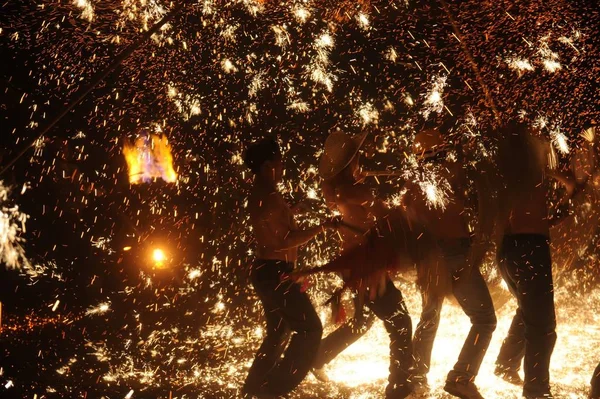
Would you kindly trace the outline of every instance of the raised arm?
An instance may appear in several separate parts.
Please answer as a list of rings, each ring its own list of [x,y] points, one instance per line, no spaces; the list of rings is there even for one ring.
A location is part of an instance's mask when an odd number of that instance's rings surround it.
[[[335,193],[337,202],[363,206],[368,212],[372,214],[377,218],[386,216],[389,212],[388,208],[383,201],[375,197],[370,188],[364,184],[360,183],[359,184],[349,185],[343,185],[336,188]]]

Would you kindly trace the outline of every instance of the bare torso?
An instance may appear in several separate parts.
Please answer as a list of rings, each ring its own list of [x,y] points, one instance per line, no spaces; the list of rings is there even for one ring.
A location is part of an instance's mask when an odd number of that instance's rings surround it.
[[[407,190],[404,201],[409,217],[421,222],[428,231],[437,239],[454,239],[469,238],[469,233],[464,215],[464,201],[462,193],[459,192],[461,185],[458,183],[463,180],[463,172],[459,165],[455,163],[449,166],[443,173],[445,178],[450,182],[453,190],[453,194],[444,210],[428,205],[426,197],[419,186],[413,182],[409,182],[404,186]]]
[[[248,201],[251,223],[255,231],[259,230],[255,227],[261,224],[266,225],[275,237],[278,233],[296,230],[296,226],[291,209],[285,201],[281,194],[277,191],[257,184],[253,189]],[[294,263],[297,259],[297,247],[285,249],[277,249],[273,248],[273,239],[269,239],[269,236],[256,234],[257,248],[256,257],[260,259],[281,260]]]

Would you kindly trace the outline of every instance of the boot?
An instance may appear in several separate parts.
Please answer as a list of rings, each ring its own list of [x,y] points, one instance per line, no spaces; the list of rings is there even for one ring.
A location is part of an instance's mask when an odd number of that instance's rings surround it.
[[[458,378],[456,379],[452,379],[446,380],[444,390],[448,393],[461,399],[484,399],[482,395],[479,392],[475,384],[471,380]]]
[[[509,368],[504,367],[497,364],[495,369],[494,374],[505,381],[511,384],[519,386],[523,386],[524,382],[520,376],[517,370]]]

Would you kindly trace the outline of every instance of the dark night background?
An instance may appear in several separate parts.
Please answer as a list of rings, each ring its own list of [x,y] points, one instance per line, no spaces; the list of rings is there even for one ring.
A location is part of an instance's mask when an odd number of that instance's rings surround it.
[[[307,170],[316,163],[327,133],[337,128],[354,134],[367,129],[378,144],[387,139],[387,149],[366,162],[372,166],[402,168],[402,152],[423,123],[426,94],[439,76],[448,76],[443,94],[446,108],[430,117],[461,138],[469,121],[475,119],[476,140],[490,146],[488,134],[496,123],[471,65],[454,36],[450,22],[440,2],[315,2],[308,23],[297,22],[291,11],[302,2],[263,4],[263,11],[254,16],[248,2],[215,3],[212,15],[197,2],[172,19],[170,28],[144,44],[42,138],[42,144],[26,152],[0,179],[13,188],[10,200],[28,215],[24,249],[32,264],[41,266],[39,275],[2,268],[0,274],[3,331],[0,337],[0,397],[123,397],[133,388],[137,397],[233,397],[236,389],[227,386],[223,357],[249,357],[248,347],[228,346],[230,330],[206,328],[226,321],[237,328],[235,334],[248,337],[261,316],[245,274],[252,246],[243,205],[251,179],[238,158],[247,142],[267,134],[277,135],[285,147],[289,202],[303,200],[319,180]],[[454,1],[449,6],[504,122],[523,114],[533,122],[543,115],[551,127],[559,124],[572,146],[578,146],[580,129],[599,121],[598,91],[600,75],[597,3],[580,1]],[[163,1],[138,6],[129,19],[121,1],[94,1],[94,20],[85,20],[75,2],[22,0],[0,3],[0,165],[3,169],[78,92],[123,49],[140,35],[144,12]],[[170,141],[179,178],[178,185],[158,181],[130,186],[122,150],[124,141],[159,126]],[[317,40],[325,31],[335,38],[323,68],[333,75],[331,92],[306,70],[319,64]],[[332,236],[302,251],[307,263],[336,254],[336,240]],[[586,290],[594,284],[596,248],[592,244],[573,268],[584,268]],[[542,69],[540,46],[545,41],[558,56],[563,69],[553,74]],[[154,246],[166,247],[171,264],[163,270],[152,269],[148,253]],[[103,380],[104,375],[121,373],[118,364],[130,369],[158,370],[149,384],[138,374]],[[521,75],[507,66],[510,56],[531,59],[537,69]],[[193,359],[194,366],[185,371],[162,351]],[[376,122],[365,122],[359,111],[367,104],[379,111]],[[312,203],[312,218],[327,216],[320,193]],[[181,384],[192,369],[208,373],[199,383]],[[397,181],[382,181],[379,191],[388,197],[397,191]],[[91,307],[110,302],[109,313],[85,314]],[[287,45],[277,44],[275,25],[287,31]],[[362,10],[369,16],[370,26],[361,26],[356,15]],[[570,46],[557,38],[574,36],[576,30],[583,34]],[[222,60],[231,59],[238,71],[225,72]],[[310,110],[298,113],[292,104],[303,102]],[[250,88],[258,75],[262,82],[255,95]],[[193,100],[200,105],[200,114],[190,112]],[[197,342],[184,347],[185,337],[196,337]],[[398,54],[394,62],[389,59],[390,47]],[[199,270],[200,278],[189,278],[191,270]],[[226,312],[212,311],[225,302]],[[235,26],[235,41],[227,34]],[[4,389],[10,379],[15,387]],[[111,354],[103,361],[101,351]],[[168,87],[179,93],[171,97]]]

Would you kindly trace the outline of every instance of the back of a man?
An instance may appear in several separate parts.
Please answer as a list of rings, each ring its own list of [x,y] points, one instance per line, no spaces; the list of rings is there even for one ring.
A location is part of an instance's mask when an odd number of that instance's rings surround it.
[[[419,391],[428,391],[427,375],[430,367],[433,344],[440,321],[442,307],[446,294],[452,294],[471,321],[472,326],[454,367],[448,374],[444,388],[449,394],[466,399],[478,399],[482,398],[474,382],[496,326],[496,318],[492,301],[488,288],[478,268],[471,268],[468,259],[471,244],[465,216],[465,202],[463,196],[466,186],[462,165],[448,155],[449,146],[438,129],[428,129],[416,135],[413,151],[420,161],[423,168],[435,168],[441,179],[446,179],[452,190],[445,207],[431,205],[418,182],[408,182],[405,187],[404,204],[411,219],[423,224],[433,237],[440,252],[442,258],[432,258],[419,263],[418,283],[422,294],[422,313],[413,338],[415,365],[412,379]]]
[[[506,129],[504,139],[507,150],[499,159],[500,168],[504,173],[505,184],[509,187],[514,187],[506,202],[508,206],[504,214],[507,219],[498,221],[504,233],[497,252],[499,270],[509,289],[517,301],[517,309],[507,336],[504,341],[497,359],[495,373],[509,382],[516,384],[523,384],[523,396],[528,399],[551,398],[549,375],[550,360],[556,339],[556,324],[553,289],[552,264],[550,255],[548,210],[546,198],[548,182],[544,172],[547,158],[547,145],[533,131],[522,125],[514,124]],[[518,372],[523,357],[525,380],[521,380]],[[529,163],[526,171],[518,167],[522,161]]]

